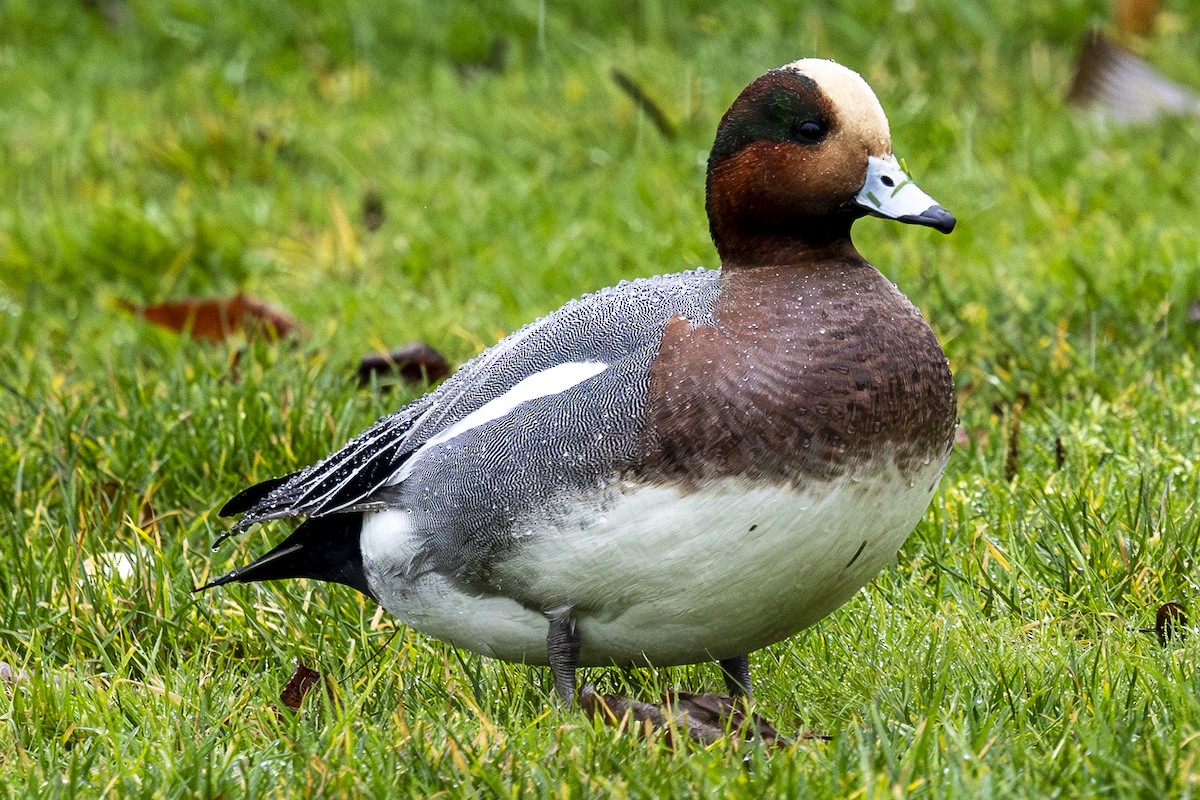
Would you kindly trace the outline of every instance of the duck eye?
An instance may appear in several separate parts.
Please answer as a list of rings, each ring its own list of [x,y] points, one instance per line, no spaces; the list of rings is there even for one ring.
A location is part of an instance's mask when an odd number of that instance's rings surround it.
[[[798,139],[802,142],[808,144],[815,144],[824,138],[827,132],[827,129],[823,122],[812,119],[802,119],[796,121],[793,126],[794,131]]]

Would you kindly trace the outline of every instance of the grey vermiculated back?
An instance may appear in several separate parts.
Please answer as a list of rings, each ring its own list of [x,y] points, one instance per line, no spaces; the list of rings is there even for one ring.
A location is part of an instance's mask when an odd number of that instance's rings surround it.
[[[622,458],[632,458],[644,416],[649,368],[656,354],[662,329],[671,318],[681,315],[698,324],[711,324],[720,270],[698,270],[625,282],[575,300],[517,331],[461,367],[437,389],[379,421],[322,462],[301,471],[247,510],[235,531],[269,519],[391,507],[411,508],[431,528],[455,518],[462,532],[441,534],[451,539],[468,535],[466,530],[520,516],[533,501],[578,486],[585,475],[606,474],[619,467]],[[531,375],[561,363],[599,360],[610,368],[564,393],[529,402],[501,419],[442,444],[423,455],[420,470],[398,487],[385,487],[385,483],[423,443]],[[487,498],[504,487],[511,502],[498,509]],[[448,509],[446,503],[466,504]]]

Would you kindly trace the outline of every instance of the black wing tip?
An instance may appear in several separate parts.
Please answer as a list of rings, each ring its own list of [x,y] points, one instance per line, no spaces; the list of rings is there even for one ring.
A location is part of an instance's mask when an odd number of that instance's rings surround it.
[[[226,517],[234,516],[247,512],[266,498],[269,494],[289,481],[294,476],[290,474],[285,476],[270,479],[251,485],[237,494],[225,503],[218,512],[219,516]]]
[[[238,581],[241,568],[234,570],[193,589],[191,594],[197,594],[213,588],[221,586],[229,583]]]
[[[218,550],[223,543],[228,539],[248,529],[258,522],[263,521],[259,518],[244,517],[218,536],[214,541],[211,547],[212,552]]]

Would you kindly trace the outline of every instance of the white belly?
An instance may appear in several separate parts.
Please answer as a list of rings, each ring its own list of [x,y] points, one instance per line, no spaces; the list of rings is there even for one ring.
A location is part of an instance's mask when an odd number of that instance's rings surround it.
[[[749,488],[733,478],[691,493],[665,488],[643,488],[618,495],[611,504],[581,521],[530,531],[491,575],[500,588],[518,587],[526,606],[504,596],[465,594],[440,575],[428,573],[407,581],[392,576],[414,555],[423,537],[402,510],[365,514],[361,541],[368,580],[384,607],[407,624],[434,637],[489,656],[535,664],[546,664],[547,610],[570,606],[582,642],[580,665],[693,663],[743,655],[788,637],[842,605],[893,557],[926,509],[943,466],[935,462],[910,482],[891,467],[862,480],[846,477],[798,491],[772,487]]]

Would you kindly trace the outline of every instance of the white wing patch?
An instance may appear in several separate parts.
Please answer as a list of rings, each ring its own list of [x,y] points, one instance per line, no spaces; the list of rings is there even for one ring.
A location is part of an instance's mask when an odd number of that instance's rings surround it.
[[[423,454],[434,448],[463,434],[506,416],[522,403],[563,392],[593,377],[606,369],[608,365],[601,362],[590,361],[564,363],[535,373],[523,379],[503,394],[493,399],[425,442],[385,484],[389,486],[397,485],[409,477]]]

